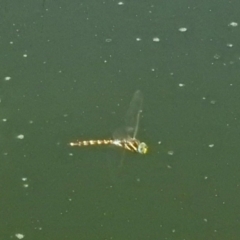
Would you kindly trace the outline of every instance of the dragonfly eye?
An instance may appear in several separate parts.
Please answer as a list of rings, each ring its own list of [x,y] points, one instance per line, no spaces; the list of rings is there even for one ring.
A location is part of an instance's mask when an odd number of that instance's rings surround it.
[[[146,154],[148,149],[148,147],[146,143],[142,142],[138,145],[138,152],[141,154]]]

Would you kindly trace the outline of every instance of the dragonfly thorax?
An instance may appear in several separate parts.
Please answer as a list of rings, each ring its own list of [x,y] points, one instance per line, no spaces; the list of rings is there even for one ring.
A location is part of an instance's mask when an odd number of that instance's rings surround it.
[[[145,142],[140,142],[140,141],[134,138],[128,138],[123,140],[117,139],[113,140],[112,143],[113,144],[116,146],[122,147],[133,152],[136,152],[142,154],[146,154],[148,149],[148,147]]]

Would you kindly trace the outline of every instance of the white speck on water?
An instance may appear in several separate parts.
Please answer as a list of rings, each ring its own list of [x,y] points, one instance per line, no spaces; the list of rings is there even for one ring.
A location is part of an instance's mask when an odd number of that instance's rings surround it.
[[[168,155],[173,155],[174,153],[174,151],[170,150],[169,152],[168,150]]]
[[[27,181],[27,179],[28,178],[24,177],[23,176],[22,181]]]
[[[29,184],[23,184],[24,189],[25,188],[28,188],[29,186]]]
[[[180,83],[179,82],[179,87],[184,87],[185,85],[186,84]]]
[[[22,134],[19,135],[15,138],[20,139],[24,139],[24,135]]]
[[[17,233],[15,234],[16,238],[21,239],[23,239],[25,236],[24,235],[20,233]]]
[[[204,176],[204,180],[207,180],[208,178],[208,176]]]
[[[160,40],[160,38],[156,37],[154,37],[153,40],[153,42],[159,42]]]
[[[238,23],[236,22],[232,22],[228,24],[228,26],[235,27],[239,26],[238,25]]]
[[[104,41],[106,42],[112,42],[112,39],[109,38]]]
[[[11,77],[9,76],[7,76],[3,79],[6,81],[12,80],[11,79]]]
[[[187,30],[187,28],[183,27],[182,27],[178,29],[180,32],[186,32]]]
[[[23,54],[23,58],[24,56],[26,59],[27,55],[28,54]]]
[[[212,148],[214,147],[214,144],[209,144],[209,147]]]
[[[215,103],[216,105],[216,100],[211,100],[210,103],[214,105]]]
[[[158,141],[159,146],[162,142],[160,141]]]
[[[136,41],[141,41],[141,38],[136,38]]]
[[[124,3],[122,2],[118,2],[118,5],[124,5]]]
[[[218,60],[220,57],[220,55],[219,54],[215,54],[214,57],[214,59]]]
[[[228,43],[227,46],[227,47],[232,48],[233,46],[233,44],[232,43]]]
[[[2,119],[3,122],[7,122],[7,119]]]
[[[208,222],[208,221],[205,217],[204,220],[203,218],[204,222]]]

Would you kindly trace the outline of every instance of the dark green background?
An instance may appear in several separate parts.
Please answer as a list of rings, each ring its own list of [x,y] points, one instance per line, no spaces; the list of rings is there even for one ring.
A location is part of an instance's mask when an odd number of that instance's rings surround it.
[[[0,240],[17,239],[16,233],[24,234],[24,239],[65,240],[69,239],[132,240],[150,239],[179,240],[238,240],[240,233],[240,137],[239,133],[240,85],[240,27],[227,26],[232,22],[239,22],[240,1],[192,1],[188,0],[180,1],[139,0],[125,1],[120,5],[115,1],[56,1],[52,0],[34,1],[14,1],[2,0],[0,11],[0,119]],[[124,117],[133,94],[138,88],[144,93],[144,111],[137,137],[149,145],[149,153],[145,156],[125,151],[123,167],[115,170],[123,156],[121,149],[110,147],[70,148],[67,144],[76,139],[99,139],[111,137],[115,129],[122,126]],[[178,30],[185,26],[188,30],[183,33]],[[18,134],[24,134],[24,139],[17,139]],[[154,37],[160,38],[160,42],[153,42]],[[7,76],[12,78],[5,82]]]

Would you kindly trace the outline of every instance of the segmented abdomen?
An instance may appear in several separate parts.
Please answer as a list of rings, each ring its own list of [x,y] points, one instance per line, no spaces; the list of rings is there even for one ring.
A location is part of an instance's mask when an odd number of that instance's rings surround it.
[[[72,142],[71,141],[70,146],[83,146],[98,145],[107,145],[112,144],[113,140],[83,140],[85,141]]]

